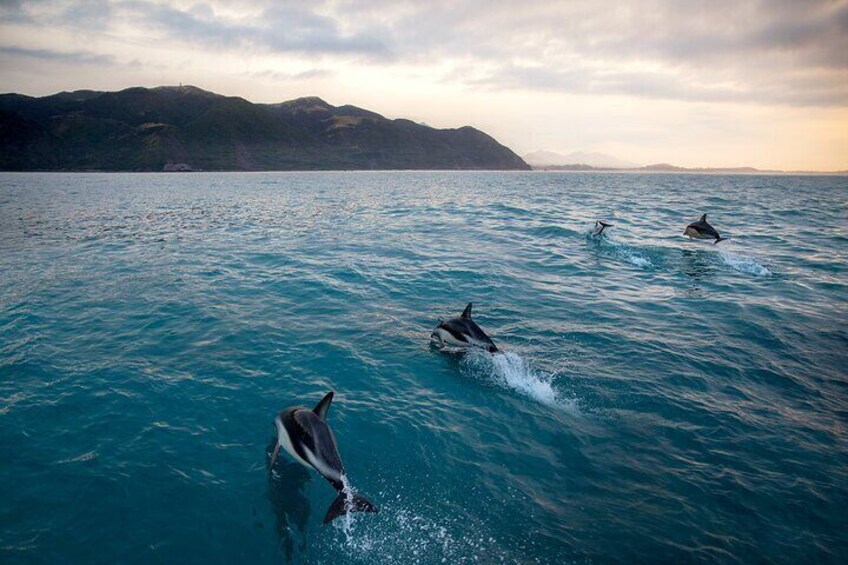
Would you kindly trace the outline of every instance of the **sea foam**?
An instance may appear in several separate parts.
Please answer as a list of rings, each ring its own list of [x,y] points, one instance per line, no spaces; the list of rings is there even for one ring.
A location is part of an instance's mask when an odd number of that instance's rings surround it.
[[[590,233],[586,236],[602,245],[608,247],[611,251],[613,255],[635,266],[642,268],[650,268],[655,267],[655,263],[639,249],[622,243],[615,240],[606,235],[595,236]]]
[[[462,363],[476,375],[480,376],[485,380],[503,389],[516,391],[527,397],[546,405],[570,409],[575,409],[574,401],[564,398],[553,385],[554,375],[537,370],[523,357],[517,353],[510,351],[503,351],[492,354],[479,350],[469,350]]]
[[[743,256],[726,250],[720,250],[719,255],[723,263],[735,270],[740,272],[757,276],[768,276],[772,274],[770,270],[756,261],[752,258]]]

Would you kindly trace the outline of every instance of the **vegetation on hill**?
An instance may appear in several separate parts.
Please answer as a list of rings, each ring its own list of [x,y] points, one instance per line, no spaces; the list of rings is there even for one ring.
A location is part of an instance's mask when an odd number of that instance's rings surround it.
[[[185,163],[195,170],[332,170],[355,169],[530,169],[520,157],[485,133],[468,126],[455,129],[436,129],[404,119],[390,120],[378,114],[352,106],[335,107],[314,96],[276,104],[254,104],[238,97],[227,97],[189,86],[180,87],[132,88],[117,92],[78,91],[37,98],[14,94],[0,95],[0,170],[51,170],[160,171],[169,163]]]

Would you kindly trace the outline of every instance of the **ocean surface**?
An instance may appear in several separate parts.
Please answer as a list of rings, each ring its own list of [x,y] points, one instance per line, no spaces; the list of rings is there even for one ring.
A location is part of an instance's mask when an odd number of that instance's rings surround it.
[[[161,174],[0,174],[0,563],[753,563],[847,563],[848,543],[848,177],[448,172]],[[314,406],[329,389],[337,393],[328,416],[351,483],[381,511],[320,524],[336,492],[315,471],[299,466],[284,452],[269,474],[275,413],[291,405]],[[458,316],[468,302],[502,354],[438,352],[428,336],[440,318]],[[704,213],[727,241],[715,244],[685,239],[683,228]],[[601,239],[590,236],[598,217],[614,223]]]

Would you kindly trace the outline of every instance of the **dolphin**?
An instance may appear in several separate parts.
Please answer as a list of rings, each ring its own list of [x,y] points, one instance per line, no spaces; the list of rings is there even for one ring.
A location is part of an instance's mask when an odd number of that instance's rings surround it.
[[[270,460],[272,468],[282,446],[297,462],[307,467],[312,467],[334,487],[338,494],[327,511],[323,523],[327,524],[337,517],[350,512],[378,512],[378,508],[364,497],[347,489],[346,474],[337,449],[335,438],[326,421],[327,412],[334,395],[330,390],[312,410],[302,407],[292,407],[284,409],[275,417],[274,422],[277,433],[277,442]]]
[[[472,303],[468,303],[464,311],[459,317],[450,319],[446,321],[440,321],[431,334],[431,338],[436,341],[439,348],[449,345],[462,348],[475,347],[482,348],[492,353],[499,351],[494,343],[471,318]]]
[[[613,224],[610,224],[598,219],[595,224],[594,230],[592,236],[600,236],[603,232],[605,228],[609,227],[613,227]]]
[[[684,231],[684,235],[698,239],[714,239],[714,245],[715,244],[728,238],[722,238],[719,234],[707,221],[707,214],[703,214],[699,221],[689,224]]]

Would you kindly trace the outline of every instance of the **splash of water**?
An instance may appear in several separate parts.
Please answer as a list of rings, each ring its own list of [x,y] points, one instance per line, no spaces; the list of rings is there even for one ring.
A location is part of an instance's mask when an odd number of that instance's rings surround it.
[[[653,267],[654,265],[652,261],[637,250],[633,248],[615,241],[607,239],[607,241],[614,250],[616,255],[628,262],[636,266],[643,268]]]
[[[513,352],[505,352],[490,357],[494,368],[493,376],[503,385],[516,390],[543,403],[553,405],[558,403],[558,395],[551,383],[551,376],[541,374],[531,368],[528,362],[519,355]]]
[[[725,250],[720,250],[719,255],[723,263],[731,268],[740,272],[757,276],[768,276],[772,274],[770,270],[753,259]]]
[[[354,521],[353,514],[353,500],[356,491],[349,481],[346,475],[342,474],[341,479],[343,487],[342,491],[345,496],[344,506],[345,512],[340,523],[348,545],[352,544],[353,528]]]
[[[319,547],[316,561],[325,562],[320,554],[338,541],[342,544],[351,563],[387,564],[402,563],[465,563],[479,561],[473,556],[486,554],[485,562],[518,562],[513,554],[532,554],[536,549],[533,541],[510,548],[504,547],[484,523],[470,523],[467,517],[441,514],[416,498],[414,502],[397,493],[394,500],[387,504],[383,513],[368,520],[357,521],[354,527],[355,535],[330,541],[326,547]],[[460,523],[466,531],[463,535],[456,535]]]
[[[576,409],[574,401],[563,398],[553,385],[554,375],[540,371],[532,367],[530,363],[519,354],[509,351],[504,351],[492,354],[482,351],[470,350],[462,362],[475,373],[481,375],[490,382],[503,389],[514,390],[534,400],[546,405],[570,409]]]
[[[590,232],[589,237],[598,242],[611,248],[614,255],[640,268],[651,268],[655,266],[651,259],[647,257],[637,249],[621,243],[611,238],[606,234],[595,236]]]
[[[629,249],[622,249],[621,255],[622,255],[624,259],[636,266],[644,268],[652,267],[653,263],[648,259],[642,256],[637,252],[635,252]]]

